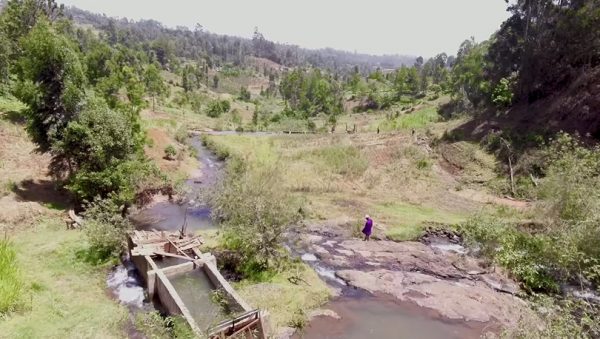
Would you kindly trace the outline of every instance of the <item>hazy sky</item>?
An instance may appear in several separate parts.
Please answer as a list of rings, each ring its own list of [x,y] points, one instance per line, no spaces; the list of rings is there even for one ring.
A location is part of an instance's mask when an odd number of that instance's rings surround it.
[[[479,41],[486,39],[496,30],[507,16],[506,3],[501,0],[298,0],[148,0],[62,0],[67,5],[74,5],[83,9],[112,16],[140,19],[155,19],[171,27],[178,25],[192,27],[198,22],[211,32],[246,37],[250,38],[256,25],[267,39],[312,48],[331,47],[339,49],[376,54],[403,54],[432,56],[442,51],[455,54],[460,43],[472,35]]]

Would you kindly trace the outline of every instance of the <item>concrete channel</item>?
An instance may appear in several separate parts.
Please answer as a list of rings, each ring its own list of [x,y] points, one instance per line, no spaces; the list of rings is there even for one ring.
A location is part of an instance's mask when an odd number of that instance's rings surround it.
[[[267,314],[263,311],[253,308],[245,302],[225,279],[218,270],[215,257],[209,253],[203,253],[191,244],[184,251],[171,240],[177,237],[176,233],[166,234],[162,232],[144,232],[136,231],[128,236],[130,257],[146,286],[150,299],[157,300],[169,315],[181,315],[198,337],[218,338],[239,337],[263,339],[267,337]],[[214,293],[218,293],[220,301],[216,303],[213,299]],[[144,241],[139,239],[152,237],[155,239]],[[228,310],[226,315],[222,308],[224,304]]]

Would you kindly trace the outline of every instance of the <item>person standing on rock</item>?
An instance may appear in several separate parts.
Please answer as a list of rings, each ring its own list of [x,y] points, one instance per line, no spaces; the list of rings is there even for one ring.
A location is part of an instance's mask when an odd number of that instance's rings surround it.
[[[367,214],[365,217],[366,221],[365,225],[362,231],[362,232],[365,236],[364,240],[362,241],[369,241],[372,231],[373,221],[369,215]]]

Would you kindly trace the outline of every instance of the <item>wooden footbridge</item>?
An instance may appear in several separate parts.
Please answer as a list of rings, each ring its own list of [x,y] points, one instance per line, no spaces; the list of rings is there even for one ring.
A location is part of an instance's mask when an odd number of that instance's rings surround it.
[[[254,338],[263,339],[267,337],[266,316],[265,312],[250,307],[237,293],[218,271],[215,257],[208,253],[202,253],[198,248],[202,243],[201,237],[184,236],[181,232],[133,231],[128,234],[128,246],[131,258],[145,282],[150,298],[156,298],[169,314],[183,316],[197,336],[213,339],[236,338]],[[172,282],[179,277],[193,273],[194,279],[207,279],[212,289],[220,291],[232,314],[217,324],[198,323],[199,319],[193,313],[180,295],[182,293],[193,293],[197,291],[178,291]],[[204,307],[208,309],[214,305],[195,305],[196,309]],[[212,302],[208,299],[206,303]]]

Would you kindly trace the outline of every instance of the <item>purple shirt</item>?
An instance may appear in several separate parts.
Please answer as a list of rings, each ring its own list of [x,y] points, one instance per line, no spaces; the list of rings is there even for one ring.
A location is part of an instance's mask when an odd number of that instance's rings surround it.
[[[368,218],[362,231],[365,235],[370,235],[372,231],[373,222],[372,219]]]

